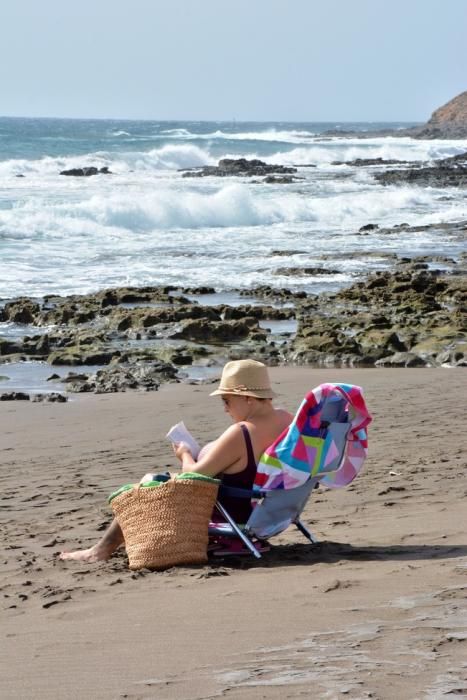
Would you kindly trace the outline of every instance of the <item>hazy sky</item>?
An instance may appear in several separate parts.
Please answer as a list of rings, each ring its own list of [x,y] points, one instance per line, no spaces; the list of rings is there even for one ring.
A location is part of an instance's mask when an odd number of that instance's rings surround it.
[[[467,88],[467,0],[75,0],[4,0],[0,7],[0,116],[104,117],[162,119],[331,121],[338,120],[384,121],[389,120],[425,121],[433,110]]]

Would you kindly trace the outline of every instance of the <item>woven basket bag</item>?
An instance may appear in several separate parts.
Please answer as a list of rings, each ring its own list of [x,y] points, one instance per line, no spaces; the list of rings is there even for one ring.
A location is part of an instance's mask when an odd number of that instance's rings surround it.
[[[126,549],[129,560],[129,569],[136,570],[143,568],[162,569],[181,564],[207,563],[208,526],[218,492],[219,480],[186,479],[172,479],[161,485],[152,487],[143,487],[139,484],[112,499],[111,507],[124,535]]]

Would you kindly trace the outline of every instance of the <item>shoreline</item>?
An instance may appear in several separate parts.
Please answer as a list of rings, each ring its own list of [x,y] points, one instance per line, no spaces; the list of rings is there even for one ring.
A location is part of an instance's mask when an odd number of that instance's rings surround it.
[[[412,227],[403,224],[385,230],[372,223],[361,228],[362,237],[376,230],[381,235],[398,237],[432,230],[459,243],[459,255],[447,257],[440,242],[439,253],[421,256],[392,256],[382,267],[333,292],[314,294],[292,288],[265,286],[219,293],[212,287],[185,288],[169,285],[107,288],[91,295],[48,296],[41,300],[24,297],[15,299],[0,307],[0,393],[2,400],[17,399],[13,392],[28,391],[51,399],[82,392],[108,393],[131,390],[155,391],[166,382],[211,380],[227,360],[251,356],[269,365],[321,367],[437,367],[467,365],[465,306],[467,295],[467,260],[460,250],[467,236],[467,220],[452,223]],[[329,268],[333,261],[326,255],[319,266],[280,268],[293,278],[305,271],[311,276],[326,277],[337,271]]]
[[[466,386],[463,369],[309,369],[301,367],[272,367],[271,376],[279,404],[295,411],[305,392],[326,380],[361,384],[373,421],[369,429],[369,456],[359,477],[347,488],[335,491],[321,489],[309,500],[303,519],[321,542],[314,549],[292,528],[272,540],[273,550],[260,561],[224,559],[199,567],[180,567],[161,572],[130,572],[123,550],[107,562],[85,566],[56,560],[59,550],[92,544],[111,517],[106,498],[113,489],[149,471],[175,467],[169,442],[162,436],[181,418],[200,442],[209,441],[229,424],[208,387],[166,383],[158,392],[89,395],[66,406],[0,403],[1,519],[5,548],[0,583],[2,627],[6,642],[2,660],[2,685],[7,697],[58,697],[69,700],[79,695],[107,700],[117,697],[194,700],[225,695],[234,698],[301,698],[312,690],[317,697],[338,696],[409,700],[422,695],[434,698],[467,686],[467,608],[466,601],[467,541],[465,535],[463,494],[467,486],[466,439],[458,424]]]

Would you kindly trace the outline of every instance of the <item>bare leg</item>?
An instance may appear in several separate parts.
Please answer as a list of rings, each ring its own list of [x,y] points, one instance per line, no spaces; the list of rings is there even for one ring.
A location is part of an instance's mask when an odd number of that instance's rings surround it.
[[[62,560],[73,560],[91,563],[108,559],[117,548],[124,543],[124,539],[123,534],[119,525],[116,519],[114,519],[102,538],[92,547],[88,549],[72,551],[73,552],[63,552],[58,556]]]

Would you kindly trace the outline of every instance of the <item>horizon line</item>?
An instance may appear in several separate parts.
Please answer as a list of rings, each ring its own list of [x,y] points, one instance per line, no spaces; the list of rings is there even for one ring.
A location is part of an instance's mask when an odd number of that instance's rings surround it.
[[[94,117],[46,116],[18,115],[0,114],[0,119],[31,119],[54,120],[83,121],[107,121],[132,122],[136,121],[147,122],[179,122],[202,123],[242,124],[245,123],[287,123],[291,124],[298,123],[328,124],[332,123],[349,124],[388,124],[392,123],[409,124],[424,124],[424,121],[402,119],[398,120],[394,119],[319,119],[315,120],[309,119],[239,119],[234,117],[230,119],[216,119],[212,118],[208,119],[176,118],[136,117]]]

